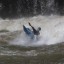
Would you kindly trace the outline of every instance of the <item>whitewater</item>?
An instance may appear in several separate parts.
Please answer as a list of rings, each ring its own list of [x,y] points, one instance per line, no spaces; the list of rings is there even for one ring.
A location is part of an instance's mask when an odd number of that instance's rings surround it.
[[[5,29],[10,31],[11,32],[20,31],[21,33],[20,34],[10,41],[9,42],[8,44],[13,45],[29,46],[36,46],[49,45],[59,43],[64,42],[64,16],[50,15],[52,16],[45,16],[37,15],[39,16],[27,17],[26,17],[18,19],[9,19],[11,20],[8,19],[4,20],[0,19],[0,30]],[[23,25],[25,25],[27,27],[31,29],[31,28],[28,24],[29,21],[36,29],[39,27],[41,27],[40,37],[39,35],[38,39],[31,40],[24,32],[23,29]]]

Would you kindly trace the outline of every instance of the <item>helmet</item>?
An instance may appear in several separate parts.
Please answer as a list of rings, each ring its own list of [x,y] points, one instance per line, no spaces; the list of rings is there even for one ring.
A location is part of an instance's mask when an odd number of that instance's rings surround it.
[[[41,27],[38,27],[39,32],[41,29]]]

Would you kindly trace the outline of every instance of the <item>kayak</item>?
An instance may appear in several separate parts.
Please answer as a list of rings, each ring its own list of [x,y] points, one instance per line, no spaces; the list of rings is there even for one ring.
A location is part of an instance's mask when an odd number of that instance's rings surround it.
[[[32,40],[34,37],[34,33],[28,28],[26,28],[23,24],[23,29],[26,35],[28,35]]]

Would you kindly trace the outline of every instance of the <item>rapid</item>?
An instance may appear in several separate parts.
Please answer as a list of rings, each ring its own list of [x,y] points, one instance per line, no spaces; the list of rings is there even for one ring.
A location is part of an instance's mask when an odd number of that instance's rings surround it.
[[[13,39],[9,41],[8,40],[8,44],[13,45],[28,46],[36,46],[49,45],[59,43],[64,42],[64,16],[59,16],[55,15],[45,16],[37,15],[39,16],[28,17],[17,19],[8,20],[10,19],[2,20],[0,20],[0,30],[5,29],[5,30],[9,30],[11,32],[20,31],[19,35],[18,35]],[[39,37],[38,35],[38,39],[31,40],[24,32],[23,29],[23,25],[24,25],[29,28],[31,28],[28,24],[29,21],[35,28],[41,27],[41,31]]]

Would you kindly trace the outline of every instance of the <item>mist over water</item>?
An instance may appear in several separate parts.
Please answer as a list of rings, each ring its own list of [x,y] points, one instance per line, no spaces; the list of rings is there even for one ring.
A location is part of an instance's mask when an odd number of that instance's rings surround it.
[[[59,43],[64,42],[64,16],[50,15],[52,16],[43,16],[39,15],[37,16],[26,18],[24,18],[12,20],[0,20],[0,29],[6,29],[12,32],[17,31],[21,31],[21,33],[14,39],[9,42],[9,44],[14,45],[29,46],[36,46],[49,45]],[[29,21],[36,29],[39,27],[41,27],[42,31],[41,29],[40,35],[37,40],[36,37],[34,40],[30,40],[32,39],[24,33],[23,28],[22,26],[25,25],[25,26],[30,28],[31,30],[31,28],[28,24]]]

